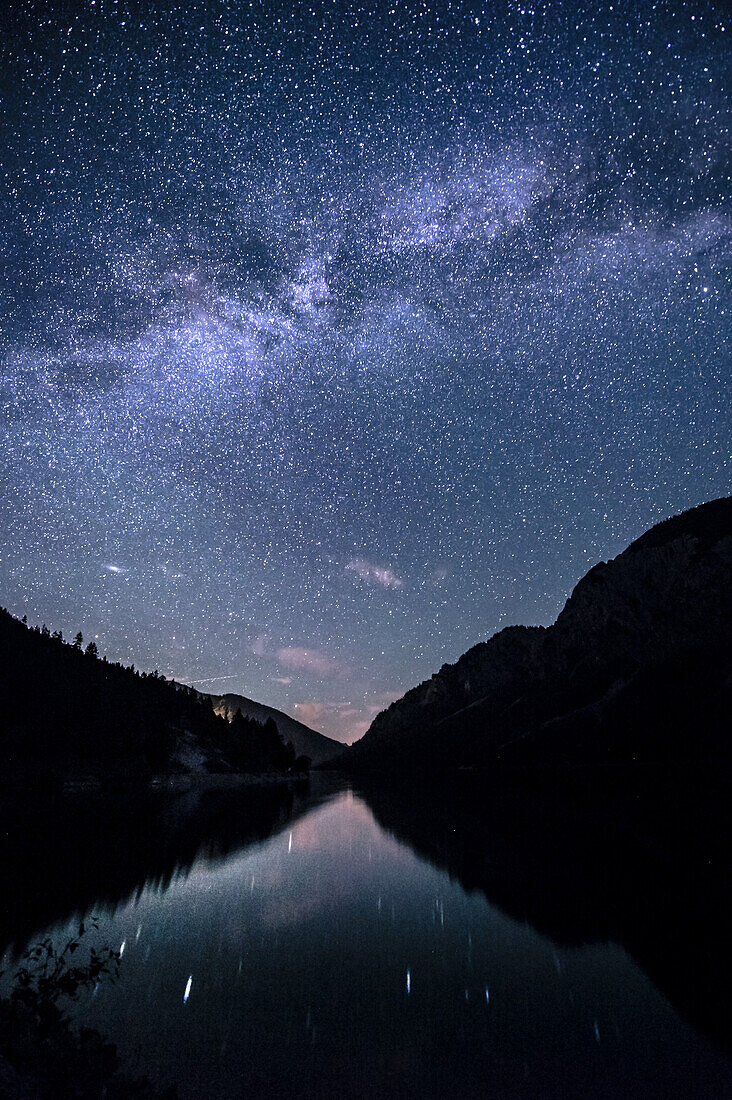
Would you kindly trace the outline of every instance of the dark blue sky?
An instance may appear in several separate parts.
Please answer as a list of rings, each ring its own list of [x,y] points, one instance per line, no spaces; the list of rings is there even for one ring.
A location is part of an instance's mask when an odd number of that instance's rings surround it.
[[[661,518],[729,491],[729,179],[724,84],[729,75],[723,7],[696,4],[196,3],[136,5],[90,0],[81,6],[22,3],[2,16],[1,448],[0,602],[33,621],[98,638],[103,652],[214,691],[237,691],[274,705],[331,734],[352,740],[384,704],[505,624],[551,622],[576,579]]]

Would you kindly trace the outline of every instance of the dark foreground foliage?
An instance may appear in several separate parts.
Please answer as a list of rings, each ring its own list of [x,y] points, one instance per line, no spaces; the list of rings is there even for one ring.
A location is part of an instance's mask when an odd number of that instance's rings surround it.
[[[116,1047],[91,1028],[74,1029],[64,1011],[65,1004],[92,990],[102,981],[115,981],[119,976],[119,954],[107,946],[95,947],[85,941],[86,933],[97,930],[97,923],[93,918],[59,949],[47,938],[27,950],[14,974],[10,996],[0,1000],[0,1095],[37,1098],[43,1100],[65,1097],[96,1099],[176,1097],[175,1088],[160,1092],[145,1078],[132,1078],[121,1072]]]

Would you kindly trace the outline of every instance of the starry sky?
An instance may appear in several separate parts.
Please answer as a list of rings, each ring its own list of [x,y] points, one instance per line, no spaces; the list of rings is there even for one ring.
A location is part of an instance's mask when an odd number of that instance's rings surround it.
[[[108,655],[216,692],[235,691],[276,706],[332,736],[353,741],[388,702],[504,625],[551,622],[579,576],[663,517],[730,491],[729,194],[726,25],[722,6],[690,3],[463,3],[446,0],[290,4],[273,1],[18,3],[0,15],[0,603],[35,622],[94,639]]]

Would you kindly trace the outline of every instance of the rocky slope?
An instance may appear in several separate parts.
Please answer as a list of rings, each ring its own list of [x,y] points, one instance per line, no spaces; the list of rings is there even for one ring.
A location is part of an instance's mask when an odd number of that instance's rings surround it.
[[[732,671],[732,498],[720,498],[657,525],[610,562],[597,564],[578,584],[552,627],[510,627],[475,647],[378,715],[368,732],[343,758],[347,767],[483,766],[499,758],[517,763],[544,761],[609,762],[705,751],[699,736],[719,751]],[[700,735],[693,733],[703,719]]]
[[[309,756],[313,764],[318,764],[333,757],[334,753],[342,750],[342,743],[326,736],[297,721],[281,711],[236,694],[207,695],[212,701],[215,713],[231,720],[239,709],[242,715],[261,723],[266,722],[268,718],[274,719],[281,737],[292,744],[297,756],[304,755]]]

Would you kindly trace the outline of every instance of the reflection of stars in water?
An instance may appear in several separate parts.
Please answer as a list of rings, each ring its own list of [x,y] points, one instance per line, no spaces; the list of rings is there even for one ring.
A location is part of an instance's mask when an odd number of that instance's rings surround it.
[[[296,5],[274,23],[266,6],[232,14],[225,5],[195,0],[146,12],[140,33],[113,7],[77,8],[38,27],[12,12],[4,26],[5,76],[14,93],[0,102],[5,141],[2,315],[0,501],[7,534],[0,558],[0,597],[13,610],[63,630],[97,633],[108,656],[203,683],[216,677],[235,691],[316,719],[323,731],[354,738],[400,692],[509,621],[548,622],[579,575],[661,517],[728,490],[729,418],[726,413],[725,303],[730,224],[722,154],[724,29],[714,9],[704,6],[600,10],[563,2],[534,12],[452,5],[449,18],[408,1],[386,13],[315,4],[304,26]],[[280,655],[295,651],[310,658],[293,671]]]

